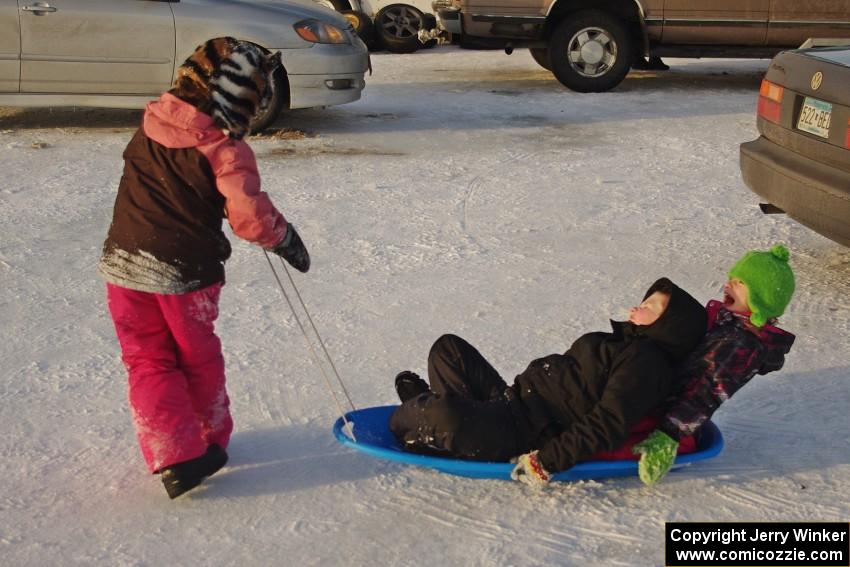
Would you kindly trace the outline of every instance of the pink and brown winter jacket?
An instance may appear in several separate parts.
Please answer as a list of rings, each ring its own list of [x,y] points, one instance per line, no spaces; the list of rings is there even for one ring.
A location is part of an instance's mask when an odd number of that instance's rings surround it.
[[[244,141],[231,139],[214,123],[212,118],[169,92],[146,106],[142,124],[124,151],[125,165],[114,207],[113,218],[103,249],[98,271],[107,282],[139,291],[170,294],[183,293],[224,281],[224,263],[231,254],[230,244],[222,230],[222,221],[226,216],[235,235],[265,248],[272,248],[285,237],[287,222],[260,188],[260,180],[253,151]]]

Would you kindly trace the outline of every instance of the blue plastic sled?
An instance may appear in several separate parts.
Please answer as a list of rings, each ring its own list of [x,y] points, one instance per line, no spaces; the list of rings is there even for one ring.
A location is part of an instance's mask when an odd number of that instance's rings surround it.
[[[332,430],[338,441],[351,448],[375,457],[409,464],[432,468],[444,473],[473,478],[479,478],[509,480],[513,465],[509,463],[495,462],[484,462],[436,457],[404,452],[389,429],[389,419],[396,406],[380,406],[357,410],[346,414],[346,418],[352,423],[356,442],[346,435],[342,418],[337,419]],[[571,481],[630,476],[637,476],[637,461],[629,460],[611,461],[588,461],[579,463],[567,470],[552,476],[555,481]],[[723,439],[720,430],[709,420],[699,430],[696,452],[678,456],[675,461],[673,470],[687,466],[692,463],[712,458],[719,454],[723,447]]]

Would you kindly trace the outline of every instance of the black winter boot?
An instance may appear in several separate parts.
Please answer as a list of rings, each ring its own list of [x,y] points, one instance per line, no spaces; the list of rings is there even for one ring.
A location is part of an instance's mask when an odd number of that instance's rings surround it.
[[[431,391],[429,385],[416,374],[408,370],[398,373],[395,379],[395,389],[400,399],[403,403],[423,393]]]
[[[217,444],[211,444],[205,454],[197,458],[172,465],[161,470],[162,482],[170,498],[174,499],[201,484],[206,477],[210,476],[222,468],[228,460],[227,452]]]
[[[660,57],[654,56],[650,57],[647,63],[647,69],[652,70],[665,71],[671,69],[668,65],[664,63]]]

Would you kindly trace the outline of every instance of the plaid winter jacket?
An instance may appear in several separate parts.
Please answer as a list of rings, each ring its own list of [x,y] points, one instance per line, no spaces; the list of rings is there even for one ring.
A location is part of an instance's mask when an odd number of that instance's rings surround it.
[[[759,328],[754,326],[746,316],[729,312],[720,301],[711,300],[706,307],[709,318],[709,329],[703,341],[682,364],[677,372],[682,389],[667,411],[659,428],[675,439],[693,434],[716,411],[719,406],[753,378],[755,374],[766,374],[780,369],[795,339],[794,335],[769,324]]]

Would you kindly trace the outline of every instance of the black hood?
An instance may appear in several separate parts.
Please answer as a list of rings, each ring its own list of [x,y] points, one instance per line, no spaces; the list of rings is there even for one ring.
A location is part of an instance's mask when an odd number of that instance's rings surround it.
[[[650,338],[669,354],[676,358],[682,358],[695,348],[705,335],[707,327],[707,313],[704,307],[694,298],[667,278],[661,278],[654,283],[645,294],[644,300],[657,290],[668,293],[670,297],[667,308],[656,322],[648,326],[636,326],[637,332]]]

